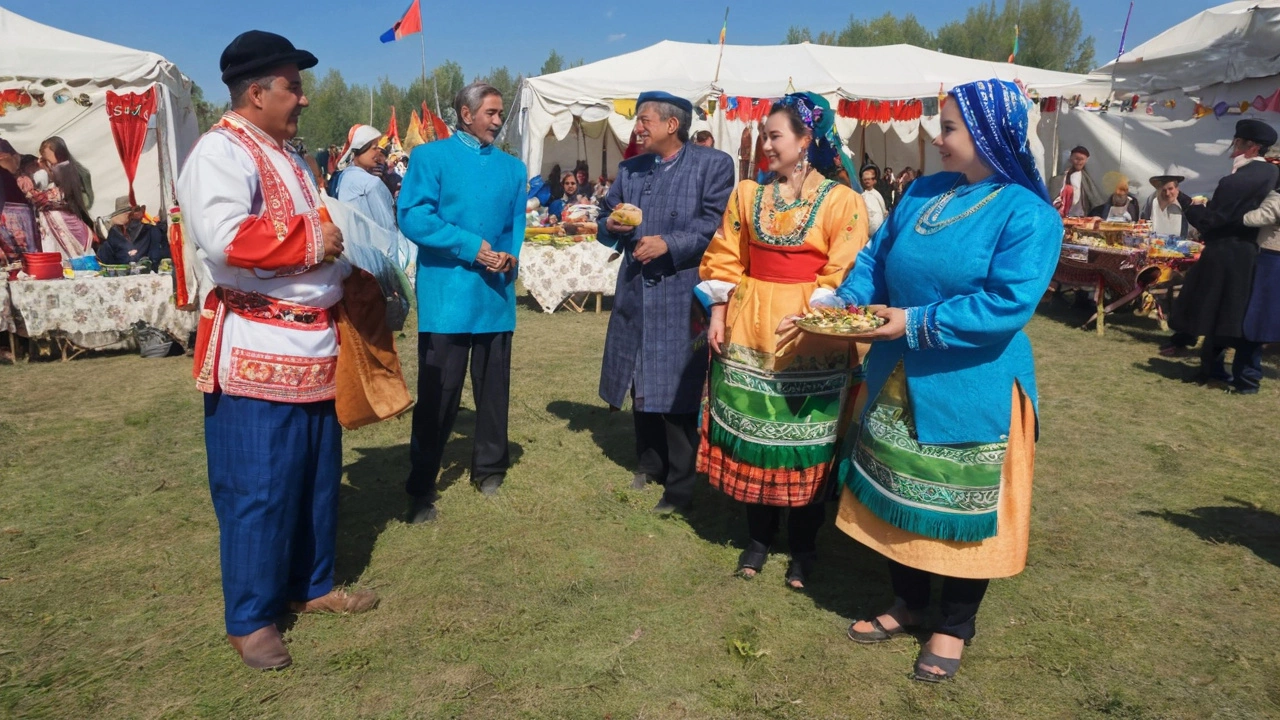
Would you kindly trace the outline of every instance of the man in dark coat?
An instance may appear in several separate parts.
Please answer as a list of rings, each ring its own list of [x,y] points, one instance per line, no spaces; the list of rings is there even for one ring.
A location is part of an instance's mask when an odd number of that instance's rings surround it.
[[[172,257],[164,228],[143,222],[146,212],[145,206],[134,206],[126,195],[116,200],[115,211],[111,217],[111,226],[106,239],[99,247],[96,254],[98,261],[104,264],[125,265],[149,260],[152,268],[157,269],[161,259]]]
[[[734,183],[733,160],[724,152],[688,143],[692,109],[690,101],[661,92],[645,92],[638,98],[635,135],[644,153],[620,164],[617,178],[603,202],[597,240],[623,253],[603,359],[599,396],[613,407],[620,409],[628,395],[632,396],[639,465],[632,484],[641,489],[648,481],[664,485],[664,496],[654,510],[664,514],[689,506],[696,473],[697,415],[709,360],[706,343],[692,331],[693,288],[699,281],[699,261],[719,225]],[[608,217],[620,202],[640,207],[643,219],[638,227],[628,227]]]
[[[1246,213],[1259,207],[1269,192],[1276,188],[1279,170],[1262,159],[1266,150],[1277,141],[1277,131],[1265,122],[1245,118],[1237,123],[1232,149],[1233,173],[1221,179],[1208,204],[1195,201],[1184,193],[1178,197],[1188,222],[1199,231],[1205,247],[1198,262],[1188,271],[1184,285],[1172,308],[1169,324],[1177,333],[1172,340],[1173,344],[1187,344],[1196,336],[1204,336],[1199,373],[1190,379],[1201,384],[1211,381],[1229,382],[1231,390],[1244,394],[1256,393],[1262,374],[1260,345],[1246,340],[1243,335],[1243,323],[1249,300],[1255,261],[1258,253],[1256,238],[1258,230],[1244,226],[1243,218]],[[1234,347],[1236,351],[1231,374],[1226,372],[1222,359],[1226,347]]]

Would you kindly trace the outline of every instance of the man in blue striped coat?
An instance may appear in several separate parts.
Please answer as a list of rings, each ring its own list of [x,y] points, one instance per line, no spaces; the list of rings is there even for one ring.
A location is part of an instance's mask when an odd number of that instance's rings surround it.
[[[707,344],[692,328],[693,288],[699,281],[699,263],[720,222],[735,180],[732,158],[724,152],[688,143],[693,108],[689,101],[663,92],[645,92],[638,97],[635,134],[644,154],[620,163],[617,178],[603,203],[598,240],[623,254],[602,365],[600,396],[614,408],[620,408],[629,394],[632,398],[637,442],[638,467],[632,483],[638,490],[650,482],[664,485],[664,495],[654,510],[663,514],[688,507],[695,479],[698,436],[697,416],[708,363]],[[623,226],[607,216],[621,202],[640,207],[643,220],[638,227]]]

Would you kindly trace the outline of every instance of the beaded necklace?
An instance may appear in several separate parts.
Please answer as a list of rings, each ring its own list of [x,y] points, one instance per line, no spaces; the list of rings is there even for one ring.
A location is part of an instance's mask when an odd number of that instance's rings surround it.
[[[916,224],[915,229],[918,234],[930,235],[971,216],[977,212],[998,196],[1008,186],[1003,184],[999,185],[979,202],[967,210],[955,216],[944,221],[940,221],[941,216],[947,205],[956,195],[958,186],[961,178],[957,178],[956,182],[950,190],[932,201],[925,207]]]

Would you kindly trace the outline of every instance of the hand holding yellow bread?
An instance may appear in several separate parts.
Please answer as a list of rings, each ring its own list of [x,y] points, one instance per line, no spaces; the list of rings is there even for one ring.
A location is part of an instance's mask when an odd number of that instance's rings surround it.
[[[615,207],[610,216],[617,223],[631,227],[636,227],[642,223],[642,210],[636,206],[626,203],[621,203]]]

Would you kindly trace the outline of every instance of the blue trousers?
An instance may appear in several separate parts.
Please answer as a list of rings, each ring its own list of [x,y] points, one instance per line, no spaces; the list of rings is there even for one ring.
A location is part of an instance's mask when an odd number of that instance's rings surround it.
[[[288,601],[307,601],[324,595],[332,590],[342,452],[341,433],[333,401],[298,404],[282,403],[213,393],[205,395],[205,434],[211,495],[220,530],[220,550],[226,626],[229,635],[246,635],[271,624],[287,612]]]

